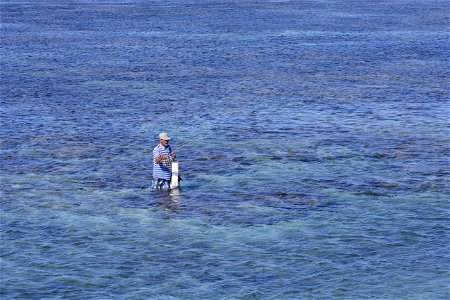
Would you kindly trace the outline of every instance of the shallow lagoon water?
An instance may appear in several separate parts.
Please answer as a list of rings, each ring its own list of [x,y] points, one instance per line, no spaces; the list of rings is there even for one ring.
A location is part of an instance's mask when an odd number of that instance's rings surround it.
[[[77,1],[36,3],[27,1],[3,1],[1,5],[2,60],[1,103],[1,294],[3,298],[136,299],[368,299],[448,299],[448,207],[448,3],[444,1],[398,1],[361,3],[357,1],[270,1],[237,3],[217,1]],[[174,149],[197,138],[193,145],[178,152],[183,188],[169,193],[149,190],[151,179],[151,152],[157,141],[158,132],[169,131]]]

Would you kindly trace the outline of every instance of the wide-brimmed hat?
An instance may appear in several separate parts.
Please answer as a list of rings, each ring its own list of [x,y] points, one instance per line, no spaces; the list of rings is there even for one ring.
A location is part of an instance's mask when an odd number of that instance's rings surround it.
[[[159,134],[160,141],[161,139],[164,140],[170,140],[170,138],[167,133],[163,132]]]

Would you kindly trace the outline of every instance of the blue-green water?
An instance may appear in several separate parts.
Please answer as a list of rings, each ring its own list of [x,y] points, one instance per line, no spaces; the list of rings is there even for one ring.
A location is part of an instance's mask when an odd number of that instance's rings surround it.
[[[448,1],[210,1],[1,1],[1,297],[5,299],[339,299],[449,299],[449,226]],[[151,153],[160,130],[170,133],[174,149],[194,139],[200,139],[178,152],[183,189],[170,193],[151,191]]]

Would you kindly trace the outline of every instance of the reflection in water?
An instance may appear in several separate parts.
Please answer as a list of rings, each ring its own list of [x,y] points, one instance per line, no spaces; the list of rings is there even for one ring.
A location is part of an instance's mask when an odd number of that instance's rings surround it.
[[[160,200],[160,205],[159,205],[162,210],[169,215],[174,215],[178,213],[181,209],[181,203],[182,205],[181,197],[181,193],[179,188],[177,188],[169,191],[168,197],[161,197]]]
[[[181,202],[181,193],[179,188],[174,189],[170,190],[169,197],[171,201],[180,204]]]

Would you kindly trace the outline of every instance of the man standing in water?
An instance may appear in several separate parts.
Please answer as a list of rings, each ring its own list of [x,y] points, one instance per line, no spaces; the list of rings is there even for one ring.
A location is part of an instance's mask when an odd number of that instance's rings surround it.
[[[152,188],[159,189],[167,190],[169,189],[172,170],[171,162],[176,156],[169,145],[169,141],[170,139],[167,133],[163,132],[159,134],[160,143],[154,148],[153,153],[153,177]]]

